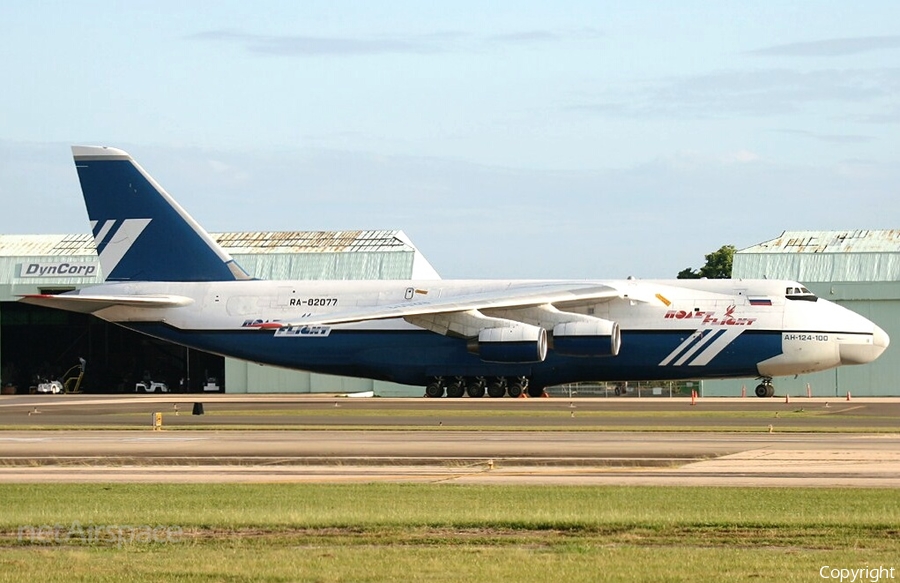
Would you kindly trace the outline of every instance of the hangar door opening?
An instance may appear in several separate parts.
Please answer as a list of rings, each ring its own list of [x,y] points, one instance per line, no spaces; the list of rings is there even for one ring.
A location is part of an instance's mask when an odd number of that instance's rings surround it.
[[[93,393],[134,393],[137,382],[149,379],[156,382],[165,382],[171,392],[201,392],[213,380],[214,386],[224,391],[224,357],[175,345],[148,337],[88,315],[5,301],[0,306],[0,379],[4,385],[14,385],[19,393],[26,393],[43,379],[64,381],[63,376],[84,357],[86,365],[81,391]]]

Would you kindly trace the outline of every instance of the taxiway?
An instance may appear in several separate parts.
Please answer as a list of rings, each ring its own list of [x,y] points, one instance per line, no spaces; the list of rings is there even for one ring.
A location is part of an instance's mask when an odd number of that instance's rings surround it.
[[[0,482],[402,482],[691,485],[897,487],[900,482],[900,401],[866,398],[850,402],[807,398],[790,403],[767,400],[709,399],[692,406],[684,399],[548,399],[516,400],[344,399],[337,397],[182,395],[109,397],[80,395],[3,397],[0,406]],[[150,429],[152,411],[165,411],[162,431]],[[191,403],[202,397],[206,415],[190,416]]]

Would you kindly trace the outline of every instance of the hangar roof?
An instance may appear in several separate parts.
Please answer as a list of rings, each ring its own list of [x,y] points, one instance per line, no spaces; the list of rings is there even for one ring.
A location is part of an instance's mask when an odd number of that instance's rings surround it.
[[[209,233],[227,252],[241,254],[296,253],[325,252],[330,253],[367,251],[371,252],[414,251],[414,247],[401,231],[387,230],[313,231]],[[0,235],[0,256],[69,256],[94,255],[95,249],[92,236],[86,233],[71,235]]]
[[[88,234],[78,235],[0,235],[0,256],[19,256],[23,257],[40,256],[86,256],[95,255],[95,249],[92,237]]]
[[[778,238],[767,241],[739,251],[737,253],[854,253],[883,252],[900,252],[900,230],[850,230],[846,231],[784,231]]]
[[[779,237],[736,252],[733,265],[732,278],[748,278],[791,279],[806,283],[823,282],[900,282],[900,230],[847,230],[843,231],[786,231]]]

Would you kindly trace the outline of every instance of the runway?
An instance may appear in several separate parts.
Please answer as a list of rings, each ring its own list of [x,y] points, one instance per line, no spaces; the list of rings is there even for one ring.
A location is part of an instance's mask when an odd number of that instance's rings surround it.
[[[684,399],[542,399],[520,400],[344,399],[332,397],[198,395],[130,396],[40,396],[0,398],[0,482],[322,482],[431,482],[469,484],[535,484],[624,485],[897,487],[900,481],[900,402],[886,398],[845,402],[810,399],[788,403],[765,399],[711,399],[692,405]],[[151,429],[152,411],[165,411],[162,431]],[[188,414],[198,397],[205,404],[203,417]]]
[[[752,486],[759,487],[806,486],[898,487],[900,480],[900,402],[880,400],[826,403],[820,400],[804,400],[803,406],[763,400],[711,400],[694,406],[676,399],[474,400],[293,398],[281,396],[205,397],[206,416],[188,415],[193,396],[173,397],[24,396],[0,401],[0,482],[320,482],[426,482],[480,484],[523,484]],[[165,408],[163,431],[151,430],[149,410]],[[659,430],[622,431],[616,427],[654,424]],[[172,408],[180,402],[186,412],[175,415]],[[868,432],[866,427],[879,427],[878,433]]]
[[[0,396],[0,428],[32,427],[147,428],[153,412],[163,412],[165,428],[232,428],[239,427],[293,429],[325,428],[408,429],[477,429],[562,430],[573,429],[589,431],[622,430],[649,430],[694,431],[698,430],[755,431],[767,430],[770,424],[775,431],[847,431],[900,432],[900,398],[837,399],[819,398],[768,399],[704,398],[691,405],[690,398],[605,398],[501,399],[351,398],[281,394],[240,394],[134,395],[26,395]],[[205,416],[191,416],[192,404],[199,402],[204,406]]]

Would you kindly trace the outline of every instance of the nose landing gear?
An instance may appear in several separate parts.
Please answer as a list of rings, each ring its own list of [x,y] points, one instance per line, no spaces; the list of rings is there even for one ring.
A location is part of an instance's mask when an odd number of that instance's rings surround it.
[[[755,392],[756,396],[761,398],[774,397],[774,388],[771,377],[764,377],[760,380],[763,381],[755,388]]]

